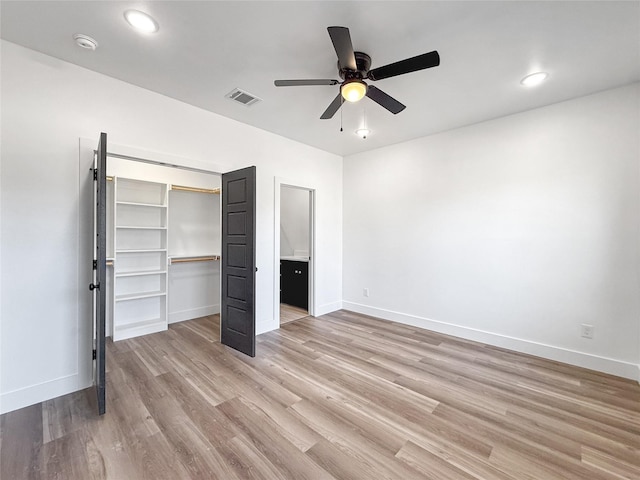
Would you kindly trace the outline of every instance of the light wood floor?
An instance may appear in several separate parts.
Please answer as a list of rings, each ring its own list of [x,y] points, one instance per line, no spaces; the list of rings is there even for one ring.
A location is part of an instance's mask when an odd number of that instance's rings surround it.
[[[640,478],[640,385],[627,380],[343,311],[318,318],[308,317],[258,337],[257,357],[252,360],[217,343],[217,316],[172,325],[169,331],[108,344],[107,415],[97,418],[90,389],[1,416],[1,479],[8,479],[279,479],[428,479],[441,480],[488,479],[565,479],[584,480]]]
[[[308,311],[299,307],[294,306],[286,304],[280,304],[280,325],[304,318],[309,315]]]

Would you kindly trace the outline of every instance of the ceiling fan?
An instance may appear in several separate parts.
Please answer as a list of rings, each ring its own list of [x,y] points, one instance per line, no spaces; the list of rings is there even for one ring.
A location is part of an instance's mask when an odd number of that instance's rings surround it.
[[[322,115],[320,119],[330,119],[340,108],[344,100],[355,102],[366,96],[395,115],[406,108],[403,104],[373,85],[368,85],[364,80],[376,81],[437,66],[441,63],[438,52],[434,51],[403,60],[370,70],[371,62],[370,56],[365,53],[353,50],[349,29],[345,27],[333,26],[327,29],[338,58],[338,72],[343,81],[329,79],[274,80],[275,87],[292,86],[331,86],[340,84],[340,91]]]

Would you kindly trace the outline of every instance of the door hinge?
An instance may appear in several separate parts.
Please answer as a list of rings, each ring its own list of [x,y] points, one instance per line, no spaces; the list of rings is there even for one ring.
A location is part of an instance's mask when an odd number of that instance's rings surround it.
[[[93,270],[97,270],[97,260],[93,260]]]
[[[95,360],[96,360],[97,356],[97,353],[96,349],[93,349],[92,354],[92,359]]]
[[[93,169],[93,180],[96,181],[98,180],[98,171],[97,169]]]

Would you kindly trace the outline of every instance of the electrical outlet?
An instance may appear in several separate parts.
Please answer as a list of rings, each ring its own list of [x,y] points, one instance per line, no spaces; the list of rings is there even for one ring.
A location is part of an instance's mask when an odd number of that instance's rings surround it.
[[[363,296],[365,297],[369,297],[369,290],[368,288],[364,288],[363,291]]]
[[[593,339],[594,335],[594,326],[592,325],[586,324],[582,324],[581,327],[581,336],[585,338],[592,339]]]

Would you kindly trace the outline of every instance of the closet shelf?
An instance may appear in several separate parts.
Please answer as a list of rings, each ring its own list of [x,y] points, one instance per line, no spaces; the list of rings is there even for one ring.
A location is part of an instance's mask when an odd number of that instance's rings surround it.
[[[156,332],[166,330],[166,324],[162,318],[154,318],[130,323],[114,325],[114,334],[121,339],[126,339],[142,335]]]
[[[118,229],[139,230],[161,230],[159,231],[167,230],[167,227],[157,226],[125,226],[119,225],[115,227]]]
[[[121,277],[130,277],[143,276],[156,275],[165,274],[168,272],[165,270],[140,270],[138,271],[132,271],[128,272],[116,273],[116,277],[120,278]]]
[[[165,248],[163,249],[122,249],[116,250],[116,254],[141,253],[154,252],[165,252],[168,250]]]
[[[157,291],[153,292],[144,292],[122,295],[115,295],[115,301],[117,302],[133,300],[145,298],[150,298],[157,297],[166,296],[166,291]]]
[[[117,201],[116,204],[119,205],[127,205],[141,207],[157,208],[161,208],[166,209],[167,207],[166,205],[160,204],[139,203],[135,202],[131,202]]]

